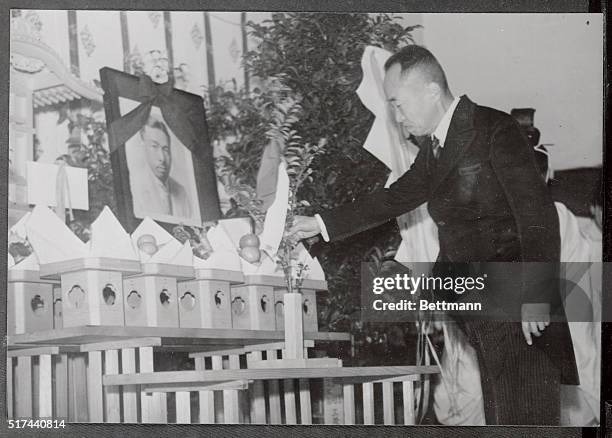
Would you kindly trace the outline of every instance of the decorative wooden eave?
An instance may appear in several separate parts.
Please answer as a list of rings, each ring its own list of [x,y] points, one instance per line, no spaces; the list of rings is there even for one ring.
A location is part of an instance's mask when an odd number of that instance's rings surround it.
[[[32,36],[16,33],[11,35],[10,48],[12,54],[17,54],[27,58],[41,61],[47,68],[37,73],[31,73],[33,82],[33,105],[36,108],[83,98],[102,103],[103,92],[93,84],[88,84],[72,74],[53,48]]]

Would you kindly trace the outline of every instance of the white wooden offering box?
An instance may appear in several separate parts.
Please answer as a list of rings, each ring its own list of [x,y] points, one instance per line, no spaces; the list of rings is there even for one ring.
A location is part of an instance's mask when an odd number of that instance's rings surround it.
[[[237,329],[276,330],[276,324],[274,306],[274,288],[284,287],[285,283],[283,277],[264,275],[245,275],[245,280],[243,284],[236,285],[231,287],[231,302],[232,328]]]
[[[38,271],[30,270],[8,269],[7,274],[7,333],[11,335],[53,329],[54,325],[53,298],[53,289],[57,281],[41,279]]]
[[[133,260],[126,260],[102,257],[88,257],[77,259],[41,264],[40,273],[41,278],[55,279],[59,277],[61,281],[61,301],[62,327],[93,325],[123,326],[125,322],[123,299],[123,276],[140,272],[140,263]],[[53,293],[51,289],[51,298]]]
[[[220,269],[195,269],[195,280],[178,282],[179,318],[179,326],[186,328],[232,328],[231,301],[231,286],[245,282],[242,272]]]
[[[191,280],[195,276],[193,267],[187,266],[162,263],[141,263],[141,272],[134,276],[125,278],[123,282],[125,309],[125,326],[158,327],[179,327],[179,299],[177,281]]]

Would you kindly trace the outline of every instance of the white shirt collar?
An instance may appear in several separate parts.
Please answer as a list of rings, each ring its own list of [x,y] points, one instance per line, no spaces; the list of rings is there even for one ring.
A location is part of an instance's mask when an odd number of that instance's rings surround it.
[[[445,142],[452,118],[456,108],[460,100],[460,97],[455,97],[440,121],[433,134],[439,141],[440,147],[444,147]]]

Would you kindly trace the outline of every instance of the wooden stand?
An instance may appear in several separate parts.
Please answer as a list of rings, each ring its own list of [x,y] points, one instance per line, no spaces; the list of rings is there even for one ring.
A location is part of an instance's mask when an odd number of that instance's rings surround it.
[[[185,280],[192,279],[195,275],[192,267],[152,263],[141,265],[143,271],[139,274],[125,279],[123,285],[125,292],[125,326],[179,327],[179,314],[177,280]]]
[[[40,274],[42,278],[61,278],[62,299],[62,327],[90,325],[113,325],[120,326],[124,325],[124,317],[122,275],[141,271],[137,261],[102,258],[85,258],[41,265]]]
[[[195,271],[196,280],[179,282],[178,286],[179,308],[179,327],[210,328],[232,328],[230,299],[231,295],[231,286],[242,283],[244,279],[242,273],[233,271],[209,269],[201,269]]]
[[[7,270],[7,334],[15,334],[52,329],[54,325],[53,310],[53,290],[55,282],[41,279],[37,271],[11,269]]]
[[[231,287],[232,327],[236,329],[275,330],[276,326],[274,307],[274,289],[284,286],[284,279],[279,277],[254,275],[247,275],[243,284]]]

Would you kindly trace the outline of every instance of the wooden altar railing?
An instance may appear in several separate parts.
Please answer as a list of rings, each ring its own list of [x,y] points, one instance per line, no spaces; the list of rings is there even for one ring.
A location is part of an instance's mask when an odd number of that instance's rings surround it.
[[[321,368],[261,368],[262,360],[285,358],[285,333],[281,331],[139,327],[105,327],[88,326],[67,328],[9,336],[9,348],[7,373],[9,418],[64,418],[70,421],[88,422],[199,423],[220,423],[310,424],[316,422],[335,424],[375,424],[375,405],[381,401],[375,386],[382,385],[383,424],[414,424],[414,406],[413,383],[423,375],[437,373],[437,367],[341,367],[336,358],[318,363],[332,366]],[[158,351],[186,351],[195,364],[195,371],[155,371],[153,364],[153,354]],[[307,332],[303,335],[305,351],[313,347],[315,342],[345,342],[351,340],[347,333]],[[402,416],[395,417],[394,390],[401,390]],[[322,417],[317,416],[313,407],[322,405]],[[362,397],[355,397],[356,384],[361,387]],[[321,389],[322,396],[315,394],[314,387]]]

